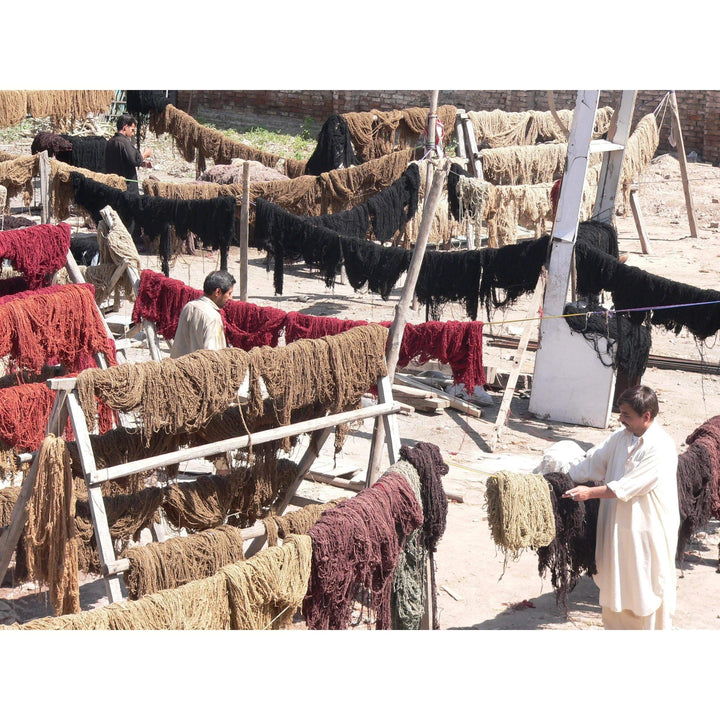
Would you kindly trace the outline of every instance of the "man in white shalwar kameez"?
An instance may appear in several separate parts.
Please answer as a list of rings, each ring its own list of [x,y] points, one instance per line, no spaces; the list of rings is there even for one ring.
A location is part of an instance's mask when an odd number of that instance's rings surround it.
[[[231,299],[235,280],[233,276],[226,271],[219,270],[210,273],[204,280],[203,296],[186,304],[183,308],[179,317],[170,357],[177,358],[201,349],[220,350],[227,346],[220,309]]]
[[[599,498],[596,550],[597,574],[592,577],[599,588],[599,600],[605,629],[671,629],[676,605],[676,580],[675,557],[679,524],[679,507],[677,489],[677,452],[674,442],[655,419],[658,411],[657,396],[647,386],[636,386],[625,391],[619,398],[620,420],[624,427],[590,450],[585,458],[567,472],[577,485],[564,495],[577,501]],[[582,485],[589,482],[602,483],[593,487]]]

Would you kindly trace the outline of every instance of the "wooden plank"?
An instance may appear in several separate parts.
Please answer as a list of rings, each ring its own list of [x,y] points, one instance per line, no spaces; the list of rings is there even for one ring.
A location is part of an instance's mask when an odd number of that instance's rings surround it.
[[[241,436],[159,455],[141,460],[97,470],[93,474],[91,483],[96,484],[164,466],[247,447],[251,443],[257,445],[295,435],[307,433],[347,423],[391,413],[399,413],[399,404],[393,401],[355,410],[322,417],[255,433],[251,436]]]
[[[692,197],[690,189],[686,155],[675,91],[673,89],[670,93],[670,100],[671,118],[674,126],[678,151],[678,156],[681,172],[681,176],[685,198],[691,237],[696,238],[698,237],[695,214]]]
[[[162,355],[160,351],[157,333],[154,322],[144,319],[143,318],[142,323],[147,339],[152,360],[158,361],[162,361]]]
[[[503,396],[500,409],[488,443],[491,452],[494,452],[503,430],[517,382],[521,365],[526,353],[529,339],[535,322],[528,321],[524,325],[523,331],[513,361],[513,366]],[[537,315],[542,303],[545,284],[546,272],[542,270],[538,279],[529,308],[528,316],[533,318]]]
[[[650,248],[649,239],[645,230],[637,195],[637,188],[631,188],[629,196],[630,205],[637,230],[640,243],[643,254],[650,254]]]
[[[36,481],[38,469],[37,465],[38,457],[36,453],[31,466],[24,480],[19,494],[12,511],[9,524],[7,529],[0,538],[0,584],[3,581],[12,556],[27,521],[27,505],[32,496]],[[67,408],[66,404],[67,392],[59,391],[56,395],[46,429],[46,433],[58,434],[58,427],[60,435],[67,421]]]
[[[481,408],[471,403],[451,395],[445,392],[426,385],[412,376],[399,373],[396,373],[395,380],[399,383],[403,384],[423,390],[423,389],[430,390],[439,398],[447,400],[452,407],[474,417],[479,418],[483,415]]]

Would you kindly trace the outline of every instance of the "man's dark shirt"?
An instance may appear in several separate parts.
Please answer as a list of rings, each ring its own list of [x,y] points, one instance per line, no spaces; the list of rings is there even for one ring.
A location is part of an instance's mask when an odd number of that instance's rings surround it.
[[[132,182],[128,182],[128,191],[135,193],[139,192],[136,168],[143,163],[143,156],[129,137],[117,132],[107,143],[105,154],[105,169],[106,173],[119,175]]]

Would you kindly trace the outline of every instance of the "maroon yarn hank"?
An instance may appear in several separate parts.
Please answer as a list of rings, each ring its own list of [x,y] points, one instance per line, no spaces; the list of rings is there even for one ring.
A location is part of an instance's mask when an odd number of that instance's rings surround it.
[[[325,512],[309,531],[312,538],[313,552],[308,591],[303,603],[303,614],[309,629],[346,629],[351,621],[353,603],[360,589],[370,591],[370,606],[375,612],[377,629],[388,629],[391,625],[391,600],[392,581],[399,554],[408,535],[423,523],[423,514],[412,487],[400,473],[386,472],[375,484]]]

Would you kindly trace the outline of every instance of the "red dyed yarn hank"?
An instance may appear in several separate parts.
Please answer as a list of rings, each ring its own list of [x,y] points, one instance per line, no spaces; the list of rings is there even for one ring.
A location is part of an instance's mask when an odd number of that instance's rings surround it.
[[[285,342],[290,343],[300,339],[317,339],[325,336],[338,334],[354,327],[367,324],[366,320],[344,320],[340,318],[325,316],[314,316],[292,311],[287,314],[284,329]]]
[[[186,303],[203,296],[203,292],[186,285],[181,282],[150,270],[143,270],[132,316],[134,322],[139,322],[143,319],[151,321],[155,324],[158,332],[167,339],[174,338],[180,313]],[[254,347],[268,345],[273,347],[277,346],[280,332],[284,324],[286,315],[284,311],[270,307],[264,307],[239,301],[230,300],[221,311],[227,341],[231,346],[249,350]]]
[[[225,327],[227,342],[234,347],[248,351],[254,347],[265,346],[277,347],[280,331],[284,328],[287,312],[271,307],[264,307],[241,301],[229,300],[221,310]]]
[[[22,273],[29,289],[33,290],[47,284],[48,276],[60,269],[65,265],[70,247],[71,235],[71,227],[66,223],[60,223],[56,225],[46,224],[13,230],[0,231],[0,258],[8,259],[15,270]]]
[[[21,384],[0,389],[0,442],[20,452],[33,452],[38,450],[44,438],[55,398],[55,393],[43,382]],[[98,425],[100,433],[106,433],[114,427],[115,412],[103,403],[98,403]],[[75,439],[69,418],[63,432],[68,441]],[[59,435],[59,428],[53,428],[53,433]]]
[[[399,367],[406,367],[411,362],[424,363],[433,358],[450,365],[455,383],[464,383],[467,391],[471,393],[476,385],[485,385],[486,377],[483,362],[483,323],[479,321],[462,322],[458,321],[431,321],[415,325],[406,324],[397,363]],[[298,339],[314,339],[343,332],[355,326],[367,324],[364,320],[356,321],[324,316],[312,316],[297,312],[289,312],[285,325],[285,339],[287,344]],[[383,326],[390,328],[391,322],[381,322]]]
[[[177,329],[177,325],[181,311],[185,304],[202,296],[203,292],[189,286],[178,280],[166,277],[162,274],[146,269],[141,274],[137,297],[135,301],[132,316],[133,322],[137,323],[144,319],[154,323],[158,332],[166,339],[173,339]]]
[[[95,302],[93,285],[84,284],[57,286],[11,296],[4,302],[0,302],[0,356],[10,356],[10,369],[40,372],[45,364],[61,364],[71,373],[96,365],[93,354],[103,352],[112,366],[117,364],[114,342],[108,337]]]
[[[483,386],[486,382],[482,351],[483,345],[483,323],[479,321],[462,322],[458,321],[431,321],[416,325],[406,324],[398,360],[399,367],[405,367],[412,361],[422,364],[433,358],[451,366],[453,378],[456,384],[464,383],[467,392],[472,393],[476,385]]]
[[[312,536],[313,552],[308,591],[303,603],[303,614],[309,629],[345,629],[350,624],[354,600],[360,587],[370,591],[370,605],[375,611],[377,629],[388,629],[391,625],[391,611],[390,602],[393,576],[400,552],[408,535],[423,523],[422,509],[410,484],[400,473],[386,472],[375,484],[325,512],[308,532]]]

